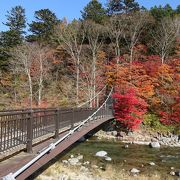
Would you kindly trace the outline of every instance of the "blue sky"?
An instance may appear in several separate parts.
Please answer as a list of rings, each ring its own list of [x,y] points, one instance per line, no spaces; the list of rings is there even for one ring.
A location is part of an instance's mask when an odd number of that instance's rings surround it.
[[[71,20],[74,18],[79,18],[81,15],[80,10],[84,9],[82,8],[91,0],[0,0],[0,30],[5,30],[6,28],[2,23],[2,22],[6,22],[6,19],[5,14],[6,16],[8,10],[17,5],[19,5],[23,6],[26,10],[26,14],[28,22],[29,22],[33,19],[34,15],[34,11],[45,8],[49,8],[51,10],[56,13],[57,17],[60,18],[67,17],[67,19]],[[144,7],[149,8],[155,5],[159,6],[160,5],[170,4],[173,8],[175,8],[180,4],[180,0],[137,0],[141,6],[146,6]],[[107,0],[98,0],[103,4],[107,3]]]

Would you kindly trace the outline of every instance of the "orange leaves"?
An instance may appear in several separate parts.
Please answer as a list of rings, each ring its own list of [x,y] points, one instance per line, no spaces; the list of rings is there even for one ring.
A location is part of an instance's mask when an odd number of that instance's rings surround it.
[[[173,70],[169,65],[165,64],[162,64],[158,69],[158,79],[161,80],[162,83],[165,83],[165,81],[168,82],[172,82],[173,80],[173,73],[174,75]]]
[[[177,112],[179,112],[177,107],[179,107],[178,103],[180,88],[179,84],[180,80],[180,58],[170,59],[168,64],[161,64],[159,56],[148,56],[142,61],[135,61],[130,65],[125,62],[121,61],[120,64],[111,63],[108,67],[107,79],[110,84],[112,81],[115,86],[115,90],[119,88],[123,94],[127,89],[132,88],[136,91],[138,96],[148,102],[149,109],[150,109],[158,114],[162,111],[170,118],[173,122],[177,122]],[[168,120],[164,117],[168,122],[170,119]]]

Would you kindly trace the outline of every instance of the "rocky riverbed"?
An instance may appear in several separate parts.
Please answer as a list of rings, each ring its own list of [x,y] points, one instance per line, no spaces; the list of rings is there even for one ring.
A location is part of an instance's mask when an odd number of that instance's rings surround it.
[[[158,147],[163,146],[176,147],[180,147],[180,138],[178,135],[174,135],[170,133],[161,133],[144,130],[138,130],[140,131],[126,133],[122,131],[118,132],[114,130],[108,131],[104,131],[100,130],[94,135],[99,139],[112,139],[121,141],[125,143],[134,144],[140,144],[145,145],[156,144],[157,146]]]
[[[130,144],[126,144],[121,142],[115,138],[107,140],[103,140],[104,136],[102,137],[98,136],[98,138],[94,137],[89,139],[89,140],[79,144],[70,150],[66,155],[59,159],[57,159],[57,162],[47,169],[36,179],[41,180],[96,180],[150,180],[180,180],[180,147],[174,147],[162,146],[159,148],[151,148],[145,145]],[[102,132],[97,132],[100,133],[102,136]],[[115,137],[111,134],[110,136]]]

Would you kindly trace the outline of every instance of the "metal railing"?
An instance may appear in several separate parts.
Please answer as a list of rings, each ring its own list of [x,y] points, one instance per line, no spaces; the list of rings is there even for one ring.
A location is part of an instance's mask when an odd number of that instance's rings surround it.
[[[79,122],[79,118],[82,120],[77,126],[72,128],[68,133],[59,139],[54,143],[51,144],[45,148],[42,152],[29,162],[14,173],[11,173],[3,177],[3,180],[13,180],[17,177],[23,172],[27,169],[33,164],[37,162],[39,159],[52,150],[56,148],[57,145],[70,136],[80,128],[86,124],[87,123],[96,120],[101,119],[106,117],[108,119],[106,120],[113,118],[113,115],[111,105],[111,95],[113,90],[112,88],[108,96],[103,104],[97,109],[81,109],[83,113],[79,113],[79,109],[77,107],[77,111],[73,109],[73,111],[71,111],[72,115],[74,115],[69,117],[75,121],[73,122],[76,122],[75,117],[77,117],[76,115],[80,114],[83,116],[77,118],[77,122]],[[58,123],[60,118],[57,117],[60,117],[58,113],[56,113],[56,118],[54,118],[59,120],[55,121]],[[83,117],[87,117],[86,116],[88,115],[87,119]],[[61,112],[61,113],[63,112],[59,111],[57,112]],[[71,120],[70,122],[72,122]],[[58,129],[58,126],[57,127]]]
[[[65,109],[44,109],[32,111],[29,110],[25,111],[6,112],[0,113],[0,151],[1,153],[5,151],[16,147],[20,145],[26,144],[27,152],[31,152],[32,150],[32,144],[33,140],[48,134],[50,133],[54,133],[54,135],[57,139],[59,132],[59,130],[63,128],[68,126],[70,127],[74,127],[74,124],[80,122],[85,119],[90,115],[98,109],[94,108],[79,108],[67,109],[63,108]]]
[[[79,123],[91,116],[94,120],[100,117],[104,117],[107,115],[112,115],[112,109],[110,109],[108,105],[108,101],[106,100],[102,107],[98,109],[99,108],[66,108],[60,109],[50,108],[46,109],[22,110],[11,111],[9,112],[5,111],[0,113],[0,153],[13,149],[21,145],[25,145],[28,152],[32,152],[33,141],[48,134],[53,133],[55,138],[58,138],[60,130],[66,127],[73,129],[77,123]]]

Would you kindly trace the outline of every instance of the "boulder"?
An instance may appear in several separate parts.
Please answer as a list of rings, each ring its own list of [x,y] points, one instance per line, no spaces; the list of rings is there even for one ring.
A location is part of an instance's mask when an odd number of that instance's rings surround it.
[[[87,161],[82,164],[86,165],[89,165],[90,163],[91,162]]]
[[[139,173],[141,171],[135,168],[134,168],[129,171],[132,173]]]
[[[63,165],[64,164],[68,164],[68,161],[66,160],[62,160]]]
[[[101,151],[97,152],[95,156],[100,157],[104,157],[108,154],[107,153],[106,151]]]
[[[151,142],[149,145],[150,147],[155,148],[160,148],[160,146],[159,142]]]
[[[153,162],[149,162],[149,165],[154,166],[156,164]]]
[[[110,133],[114,136],[117,136],[118,132],[117,134],[117,131],[113,131]]]
[[[106,156],[108,157],[105,157],[106,162],[107,161],[111,161],[112,159],[113,158]]]
[[[178,171],[176,171],[175,174],[176,176],[180,177],[180,170]]]
[[[126,149],[130,146],[127,144],[123,146],[125,147],[123,148],[127,148]]]
[[[77,165],[79,163],[79,159],[75,158],[72,158],[68,160],[71,166],[72,165]]]
[[[82,160],[83,159],[83,155],[79,155],[78,157],[77,155],[77,159]]]
[[[83,166],[81,166],[80,171],[83,172],[88,172],[89,171],[88,168],[87,168]]]
[[[92,168],[97,169],[98,169],[98,166],[96,165],[92,165]]]
[[[175,176],[175,172],[173,170],[172,172],[171,170],[170,175]]]

